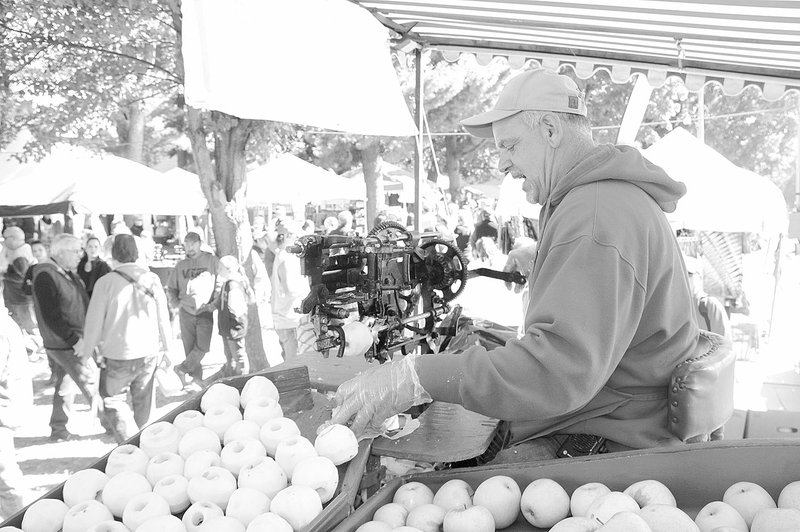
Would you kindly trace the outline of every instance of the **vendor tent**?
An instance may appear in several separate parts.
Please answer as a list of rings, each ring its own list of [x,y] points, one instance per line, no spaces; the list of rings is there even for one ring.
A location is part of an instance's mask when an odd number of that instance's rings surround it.
[[[284,154],[267,164],[249,171],[247,175],[247,191],[246,195],[248,207],[264,206],[273,203],[320,203],[327,200],[345,199],[350,200],[364,200],[366,196],[364,180],[348,179],[307,162],[291,154]]]
[[[779,188],[766,178],[737,166],[682,128],[676,128],[642,153],[647,159],[663,168],[672,178],[685,184],[688,192],[678,203],[676,212],[666,214],[674,227],[700,231],[745,232],[773,235],[786,232],[788,216],[785,200]]]
[[[0,181],[0,216],[12,216],[77,212],[101,214],[200,214],[206,206],[197,180],[168,179],[161,173],[134,161],[111,155],[100,156],[83,149],[67,146],[56,146],[49,155],[40,161],[19,164],[15,170]]]

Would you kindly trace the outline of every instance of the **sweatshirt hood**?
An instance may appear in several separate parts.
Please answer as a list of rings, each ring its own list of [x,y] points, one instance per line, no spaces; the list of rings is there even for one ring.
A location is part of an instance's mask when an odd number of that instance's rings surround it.
[[[587,157],[569,171],[557,184],[551,194],[549,200],[552,206],[558,205],[567,193],[575,187],[604,180],[615,180],[629,182],[640,188],[653,198],[663,211],[669,213],[674,212],[677,206],[677,202],[686,192],[686,186],[670,177],[663,169],[644,158],[638,150],[632,147],[606,144],[597,147],[589,153]]]

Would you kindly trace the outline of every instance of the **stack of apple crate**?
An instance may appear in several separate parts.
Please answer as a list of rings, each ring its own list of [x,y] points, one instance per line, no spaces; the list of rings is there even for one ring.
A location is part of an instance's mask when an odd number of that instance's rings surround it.
[[[738,482],[746,481],[760,485],[777,501],[781,490],[789,483],[800,480],[800,441],[784,439],[766,439],[762,440],[737,440],[705,443],[578,458],[516,464],[492,465],[405,476],[393,480],[380,489],[353,513],[334,528],[334,532],[352,532],[371,519],[377,509],[392,501],[397,490],[406,483],[414,481],[427,485],[434,492],[446,482],[455,479],[465,480],[474,490],[485,480],[498,475],[504,475],[513,478],[522,490],[534,480],[545,478],[556,480],[569,493],[585,483],[599,482],[607,485],[611,490],[621,491],[637,481],[654,479],[663,483],[672,491],[679,507],[692,518],[708,503],[721,500],[727,488]],[[521,516],[503,531],[546,531],[530,524]]]
[[[295,421],[302,435],[313,442],[316,437],[316,429],[324,422],[330,419],[331,406],[329,400],[323,395],[311,390],[308,370],[307,366],[295,366],[284,369],[272,369],[250,375],[225,379],[220,381],[241,391],[248,379],[255,375],[261,375],[270,379],[276,386],[280,394],[280,402],[285,416]],[[322,513],[304,529],[304,532],[327,532],[344,519],[352,510],[370,451],[371,441],[361,441],[358,454],[350,462],[339,466],[339,485],[333,499],[325,505]],[[197,396],[183,403],[158,421],[172,422],[179,413],[189,410],[200,410],[201,393]],[[1,524],[0,528],[7,526],[21,527],[25,508]],[[46,494],[41,498],[62,499],[63,483]],[[108,454],[90,467],[103,471],[107,462]],[[125,442],[138,446],[140,433]]]

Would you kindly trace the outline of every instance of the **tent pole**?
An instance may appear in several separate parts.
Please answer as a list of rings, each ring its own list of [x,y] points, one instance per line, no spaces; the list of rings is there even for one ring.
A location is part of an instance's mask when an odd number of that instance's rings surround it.
[[[422,208],[422,183],[424,167],[424,139],[423,135],[424,129],[424,75],[423,52],[423,48],[416,48],[414,52],[415,78],[416,79],[415,94],[415,119],[418,131],[415,144],[415,156],[414,165],[415,187],[414,226],[414,231],[420,231],[421,226]]]

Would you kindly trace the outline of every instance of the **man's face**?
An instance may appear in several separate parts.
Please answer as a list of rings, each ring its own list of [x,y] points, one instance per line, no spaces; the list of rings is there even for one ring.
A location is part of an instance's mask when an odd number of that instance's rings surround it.
[[[503,174],[510,173],[514,179],[525,179],[523,186],[528,202],[533,203],[544,203],[547,193],[545,181],[545,157],[547,145],[539,128],[531,129],[522,119],[519,114],[493,123],[493,131],[496,145],[499,150],[498,168]]]
[[[41,263],[47,259],[47,251],[44,245],[40,243],[36,244],[33,244],[31,250],[32,248],[32,253],[34,257],[37,261]]]
[[[61,250],[59,255],[56,259],[59,265],[66,270],[75,271],[77,267],[83,252],[80,241],[76,240],[71,240],[66,247]]]
[[[187,258],[194,258],[200,253],[201,243],[200,241],[186,239],[184,242],[184,247],[186,254]]]

